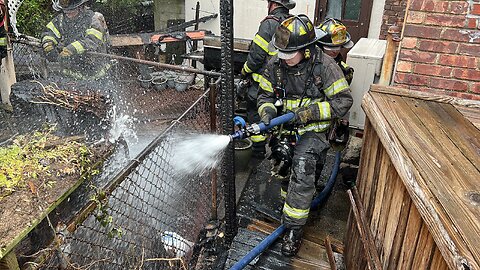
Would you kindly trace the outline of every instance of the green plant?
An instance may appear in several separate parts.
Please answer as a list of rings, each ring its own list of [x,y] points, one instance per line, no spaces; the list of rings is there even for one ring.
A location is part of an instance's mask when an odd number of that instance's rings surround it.
[[[17,27],[20,33],[32,36],[39,37],[44,30],[45,26],[49,23],[54,16],[55,12],[52,7],[52,3],[51,0],[25,0],[20,7],[16,15],[17,21]]]
[[[39,180],[46,188],[53,188],[56,182],[51,177],[53,173],[60,175],[64,175],[83,174],[87,172],[91,175],[96,175],[99,171],[89,168],[91,164],[92,151],[85,145],[75,141],[67,142],[49,146],[48,143],[61,139],[53,135],[54,127],[51,127],[44,130],[35,132],[33,134],[21,135],[14,140],[12,145],[5,147],[0,147],[0,199],[8,195],[18,189],[25,187],[28,181]]]

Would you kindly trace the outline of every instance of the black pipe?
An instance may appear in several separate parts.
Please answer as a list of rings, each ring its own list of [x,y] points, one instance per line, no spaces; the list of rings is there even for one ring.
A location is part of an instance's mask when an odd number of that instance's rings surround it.
[[[195,23],[194,30],[198,30],[199,28],[199,20],[200,6],[200,2],[197,1],[196,6]],[[198,41],[194,40],[193,43],[192,52],[195,52],[198,48]],[[197,61],[192,61],[192,67],[195,68],[197,67],[196,62]]]
[[[222,119],[222,134],[233,134],[234,96],[233,51],[233,0],[220,0],[220,7],[221,41],[221,57],[222,61],[221,70],[222,75],[221,80],[220,103],[220,107]],[[234,159],[234,149],[233,144],[229,144],[223,157],[221,176],[224,182],[225,218],[225,239],[227,244],[231,243],[237,232],[236,201],[235,178]]]

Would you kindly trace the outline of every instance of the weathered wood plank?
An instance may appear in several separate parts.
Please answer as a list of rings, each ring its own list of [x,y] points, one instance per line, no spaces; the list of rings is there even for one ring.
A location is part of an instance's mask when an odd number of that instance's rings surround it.
[[[395,205],[392,206],[393,196],[392,196],[395,184],[397,177],[395,170],[390,170],[386,172],[384,182],[385,180],[385,190],[383,194],[382,203],[381,207],[379,211],[380,213],[380,217],[378,223],[378,227],[376,232],[375,239],[377,246],[378,254],[381,254],[382,252],[387,227],[389,216],[386,214],[390,212],[391,207],[395,207]]]
[[[361,193],[362,195],[362,199],[361,204],[362,202],[363,207],[368,207],[370,200],[370,195],[372,187],[372,179],[378,171],[378,162],[379,148],[382,148],[379,138],[376,136],[372,138],[371,143],[368,147],[370,153],[368,157],[369,157],[369,162],[364,181],[363,189]]]
[[[307,264],[310,266],[315,266],[319,268],[325,267],[329,269],[328,256],[324,247],[320,244],[316,243],[304,238],[302,244],[298,253],[295,258],[291,260],[292,265],[299,265]],[[262,226],[260,221],[257,222],[257,224],[249,224],[247,228],[248,230],[262,232],[266,234],[269,234],[274,230],[270,231],[267,226]],[[313,268],[309,267],[308,270]]]
[[[395,236],[393,240],[393,243],[387,269],[396,269],[401,255],[401,250],[403,245],[403,241],[405,237],[405,231],[406,233],[408,219],[411,205],[412,202],[409,196],[408,192],[402,183],[401,187],[403,194],[403,202],[398,206],[402,208],[400,212],[398,221],[398,225],[395,231]],[[394,181],[401,182],[401,181],[395,171],[396,177],[398,178]]]
[[[248,39],[244,39],[236,38],[234,40],[234,50],[249,52],[249,47],[252,41]],[[206,36],[204,39],[204,46],[209,47],[221,48],[221,41],[220,36]]]
[[[433,101],[443,103],[470,108],[480,108],[480,101],[464,99],[449,96],[423,92],[410,90],[405,88],[395,87],[377,85],[373,84],[375,85],[371,85],[370,91],[373,92],[399,96],[408,97],[429,101]]]
[[[356,222],[357,228],[360,234],[361,241],[363,245],[366,256],[367,262],[369,269],[381,270],[381,264],[376,251],[375,245],[371,236],[371,232],[365,217],[365,213],[360,201],[362,200],[358,196],[358,192],[354,186],[353,188],[347,191],[349,196]]]
[[[476,261],[480,261],[480,250],[471,247],[480,242],[480,223],[478,219],[480,215],[480,209],[473,204],[465,203],[465,197],[468,192],[476,190],[480,173],[459,150],[457,146],[446,136],[436,129],[428,129],[425,124],[435,122],[441,123],[443,119],[437,119],[437,111],[442,110],[434,103],[429,103],[430,110],[422,109],[424,101],[415,101],[410,99],[395,96],[381,95],[374,93],[372,97],[382,103],[382,109],[388,114],[391,125],[396,127],[394,131],[416,166],[417,171],[422,175],[421,181],[425,183],[425,189],[439,201],[434,206],[446,229],[461,251],[474,257]],[[402,111],[401,117],[394,112]]]
[[[480,129],[480,115],[477,108],[469,108],[462,106],[455,105],[455,108],[467,119],[475,126],[478,128],[476,129]]]
[[[402,243],[398,265],[396,269],[400,270],[405,269],[411,269],[414,257],[416,253],[417,248],[418,236],[420,232],[420,229],[423,223],[422,219],[419,213],[416,209],[414,204],[411,204],[410,207],[407,224],[405,232],[405,236]]]
[[[353,212],[353,210],[350,210],[347,225],[347,230],[346,234],[345,239],[349,239],[348,240],[345,247],[345,263],[346,269],[365,269],[358,267],[362,264],[366,264],[365,256],[362,247],[360,240],[359,232],[357,231],[356,224]]]
[[[387,183],[387,174],[395,171],[393,166],[388,156],[384,150],[381,159],[382,164],[377,179],[374,179],[378,182],[377,185],[377,189],[376,189],[373,207],[373,211],[370,217],[371,217],[370,224],[372,233],[377,240],[379,221],[383,213],[382,208],[384,207],[383,198],[385,194],[385,191]],[[378,247],[378,241],[377,244]]]
[[[372,153],[372,157],[374,160],[374,168],[373,173],[368,179],[367,188],[362,195],[366,197],[366,203],[364,207],[365,209],[365,216],[370,218],[373,212],[375,204],[375,195],[377,190],[378,182],[378,176],[383,164],[383,156],[387,154],[385,152],[377,136],[376,142],[377,141],[376,153]],[[370,224],[370,222],[367,223]]]
[[[435,138],[440,134],[447,139],[451,139],[446,141],[453,147],[455,147],[474,165],[478,172],[480,169],[480,136],[478,135],[479,131],[471,122],[466,119],[452,106],[446,106],[441,104],[429,102],[419,102],[421,106],[412,108],[413,111],[423,115],[428,115],[428,108],[429,112],[435,115],[435,119],[426,123],[427,128],[432,131],[435,130]],[[480,116],[480,109],[477,109],[478,116]],[[434,121],[436,120],[441,120],[442,122]]]
[[[260,220],[254,219],[251,224],[247,225],[247,229],[260,232],[267,234],[271,234],[280,224],[274,223],[268,223]],[[313,242],[320,245],[324,243],[325,236],[327,236],[325,232],[318,232],[317,228],[308,226],[307,225],[304,229],[303,239]],[[330,242],[334,251],[343,255],[344,251],[344,247],[343,242],[330,236],[329,235]]]
[[[447,270],[449,269],[440,251],[436,246],[434,252],[429,269],[442,270]]]
[[[424,223],[421,228],[420,233],[418,237],[418,241],[416,251],[416,255],[414,258],[412,265],[412,269],[426,269],[430,264],[434,250],[434,246],[435,244],[431,235],[428,230],[428,228]]]
[[[405,194],[403,184],[398,178],[389,185],[393,185],[392,196],[390,211],[384,215],[387,215],[387,220],[385,233],[384,240],[382,246],[382,251],[380,255],[383,265],[383,269],[386,269],[389,263],[393,245],[395,237],[400,220],[402,209],[402,203],[404,199]]]
[[[328,235],[325,239],[324,244],[324,245],[326,249],[327,254],[329,263],[330,263],[330,269],[333,270],[337,270],[336,264],[332,248],[331,243]]]
[[[364,137],[360,159],[359,170],[357,176],[356,185],[361,195],[363,195],[369,180],[368,175],[369,170],[368,169],[373,159],[370,157],[371,153],[370,149],[372,149],[375,140],[374,133],[375,132],[372,128],[368,128],[369,125],[368,120],[366,120],[364,132]]]
[[[426,198],[432,198],[431,191],[428,190],[420,173],[416,170],[413,162],[404,148],[394,131],[400,127],[388,123],[385,118],[384,114],[391,114],[391,112],[385,112],[383,106],[380,110],[372,96],[373,93],[367,93],[363,98],[362,106],[378,134],[383,145],[389,145],[386,149],[394,163],[396,170],[401,177],[412,199],[425,221],[428,225],[432,234],[444,257],[451,268],[463,268],[462,263],[469,263],[471,268],[480,268],[477,261],[470,254],[457,250],[458,244],[452,240],[452,236],[448,233],[432,200]],[[423,148],[417,148],[418,151]]]

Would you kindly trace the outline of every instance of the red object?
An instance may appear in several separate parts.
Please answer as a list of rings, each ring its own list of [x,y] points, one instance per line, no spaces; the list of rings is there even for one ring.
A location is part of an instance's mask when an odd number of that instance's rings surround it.
[[[157,35],[153,35],[150,40],[151,40],[152,43],[157,43],[161,38],[161,42],[166,42],[164,43],[170,42],[174,42],[179,40],[179,39],[172,37],[167,34],[161,34]],[[185,32],[185,35],[189,37],[190,39],[195,40],[200,40],[204,38],[205,36],[205,31],[194,31],[190,32]]]

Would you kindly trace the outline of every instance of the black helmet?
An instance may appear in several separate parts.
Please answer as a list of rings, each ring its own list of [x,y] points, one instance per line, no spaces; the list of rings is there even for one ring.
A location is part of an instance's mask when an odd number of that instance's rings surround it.
[[[283,21],[277,28],[272,38],[272,43],[275,48],[280,52],[293,52],[301,49],[311,44],[315,43],[318,39],[316,36],[316,32],[313,24],[307,16],[302,14],[290,17]]]
[[[292,0],[268,0],[268,1],[277,3],[281,5],[290,10],[291,9],[292,9],[296,6],[296,2]]]
[[[53,5],[55,10],[63,10],[65,11],[72,10],[80,6],[89,1],[90,0],[55,0]]]
[[[320,24],[319,28],[327,33],[327,34],[319,40],[319,43],[325,46],[336,47],[341,46],[345,48],[350,48],[355,44],[351,40],[351,35],[347,32],[346,27],[340,20],[334,18],[330,18],[326,20],[321,24]]]

